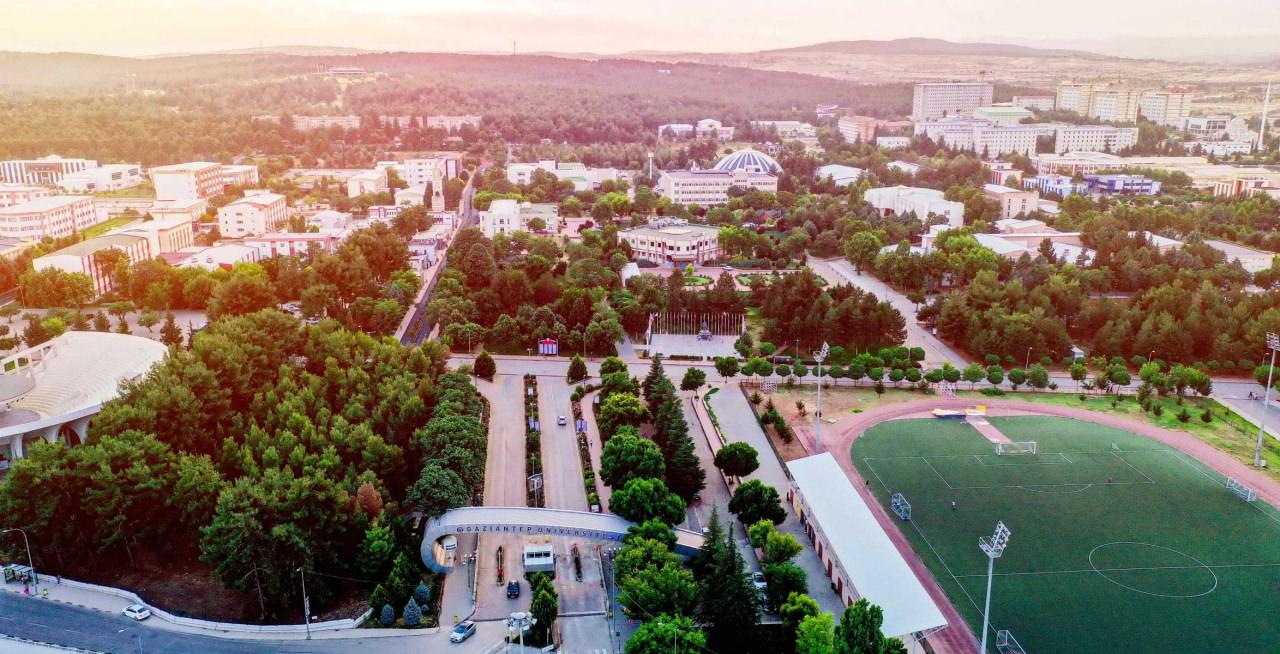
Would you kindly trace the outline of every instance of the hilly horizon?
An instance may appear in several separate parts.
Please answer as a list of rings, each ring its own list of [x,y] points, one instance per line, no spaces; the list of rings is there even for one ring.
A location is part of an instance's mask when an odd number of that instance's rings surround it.
[[[935,38],[910,37],[890,40],[852,40],[830,41],[795,47],[760,50],[761,54],[805,53],[829,53],[875,55],[957,55],[1082,57],[1087,58],[1104,58],[1108,55],[1081,50],[1039,48],[1030,46],[991,42],[958,42]]]

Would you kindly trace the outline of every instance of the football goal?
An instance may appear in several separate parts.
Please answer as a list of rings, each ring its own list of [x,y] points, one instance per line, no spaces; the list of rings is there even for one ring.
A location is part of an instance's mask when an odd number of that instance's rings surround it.
[[[1025,650],[1017,641],[1009,630],[998,630],[996,636],[996,649],[999,654],[1026,654]]]
[[[1252,502],[1256,500],[1256,492],[1239,481],[1232,478],[1227,478],[1227,489],[1248,502]]]
[[[997,455],[1024,454],[1037,454],[1037,441],[1016,441],[1014,442],[1002,442],[996,443]]]
[[[909,521],[911,518],[911,506],[902,493],[893,493],[891,500],[891,509],[902,521]]]

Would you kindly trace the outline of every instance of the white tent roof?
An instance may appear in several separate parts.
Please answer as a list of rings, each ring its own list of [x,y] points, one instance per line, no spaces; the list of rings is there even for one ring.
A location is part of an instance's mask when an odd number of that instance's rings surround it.
[[[872,512],[829,452],[787,462],[793,478],[810,510],[810,520],[818,525],[830,544],[830,551],[860,596],[883,609],[882,632],[888,636],[896,637],[947,626],[946,618],[877,521]]]

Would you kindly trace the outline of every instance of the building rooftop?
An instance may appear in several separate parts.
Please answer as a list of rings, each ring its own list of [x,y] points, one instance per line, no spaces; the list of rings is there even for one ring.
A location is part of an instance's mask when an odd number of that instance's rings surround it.
[[[731,177],[736,172],[741,172],[746,174],[749,179],[767,179],[775,177],[767,173],[763,173],[744,171],[734,171],[711,169],[709,170],[683,170],[663,171],[663,175],[679,179],[696,179],[700,177]]]
[[[83,257],[88,256],[100,251],[113,248],[126,248],[146,239],[140,236],[125,234],[117,234],[113,233],[85,240],[50,253],[46,256],[70,255]]]
[[[226,205],[227,207],[244,204],[261,207],[268,206],[277,202],[285,200],[285,196],[273,193],[258,193],[251,195],[247,195],[231,202]]]
[[[187,173],[207,169],[207,168],[222,165],[214,162],[188,162],[154,167],[149,170],[153,173]]]
[[[1009,187],[1002,185],[988,183],[983,186],[984,191],[990,193],[997,194],[1028,193],[1026,191]]]
[[[135,379],[147,373],[153,365],[163,359],[169,350],[166,346],[151,339],[124,334],[81,331],[69,331],[32,350],[49,347],[53,356],[42,356],[43,371],[35,377],[34,388],[12,405],[12,409],[33,411],[44,417],[58,416],[108,401],[118,396],[120,382],[127,379]],[[19,352],[5,359],[6,364],[28,353]],[[23,367],[8,374],[30,374]]]
[[[1229,258],[1233,258],[1263,256],[1280,256],[1275,253],[1259,250],[1246,246],[1226,241],[1218,240],[1206,239],[1202,242],[1221,252]]]
[[[36,198],[24,203],[8,207],[0,208],[0,215],[9,214],[23,214],[47,211],[78,203],[85,200],[91,200],[90,196],[65,195]]]
[[[1034,115],[1031,111],[1022,107],[1012,106],[987,106],[974,109],[974,112],[980,112],[985,115],[991,116],[1014,117],[1028,117]]]
[[[624,234],[646,237],[661,238],[665,240],[684,241],[691,241],[719,234],[718,228],[702,225],[682,224],[684,225],[654,226],[645,226],[624,230]]]
[[[776,171],[781,171],[781,167],[773,157],[753,149],[747,148],[727,155],[720,159],[714,166],[714,170],[727,171],[743,170],[753,173],[770,173]]]

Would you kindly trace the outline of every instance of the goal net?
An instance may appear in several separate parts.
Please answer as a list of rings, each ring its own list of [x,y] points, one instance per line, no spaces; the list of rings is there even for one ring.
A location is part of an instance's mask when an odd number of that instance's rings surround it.
[[[1227,478],[1227,489],[1248,502],[1252,502],[1256,500],[1256,492],[1239,481],[1232,478]]]
[[[999,654],[1026,654],[1025,650],[1017,641],[1009,630],[997,630],[995,647]]]
[[[761,389],[765,394],[773,394],[776,390],[777,382],[770,380],[766,380],[762,382]]]
[[[911,518],[911,506],[902,493],[894,493],[891,498],[891,509],[902,521],[909,521]]]
[[[1023,454],[1037,454],[1037,441],[1016,441],[1014,442],[1004,442],[996,443],[997,455]]]

